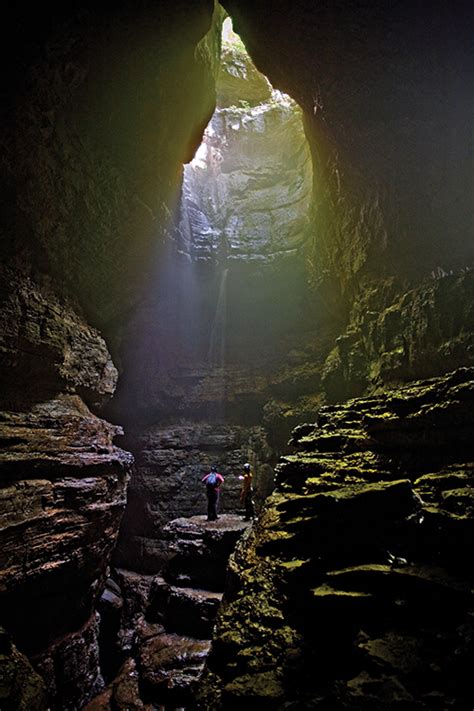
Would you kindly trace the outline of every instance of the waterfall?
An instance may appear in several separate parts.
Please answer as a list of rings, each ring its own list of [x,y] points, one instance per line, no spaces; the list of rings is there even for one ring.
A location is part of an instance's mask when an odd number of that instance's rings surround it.
[[[208,360],[211,365],[219,369],[224,369],[225,363],[226,334],[227,318],[227,287],[228,267],[222,271],[215,313],[211,329],[210,340],[208,354]]]

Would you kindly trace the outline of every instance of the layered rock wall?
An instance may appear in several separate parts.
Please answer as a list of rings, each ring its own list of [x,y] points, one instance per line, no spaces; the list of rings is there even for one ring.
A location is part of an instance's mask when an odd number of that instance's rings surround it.
[[[443,378],[421,381],[388,392],[385,396],[353,400],[320,410],[317,425],[304,425],[294,431],[295,454],[284,457],[278,469],[277,490],[268,501],[256,527],[246,533],[231,560],[226,591],[201,696],[202,708],[233,709],[250,702],[269,709],[283,709],[292,704],[307,708],[372,709],[407,707],[415,709],[468,708],[472,701],[469,666],[472,655],[472,567],[469,563],[473,541],[472,370],[462,369]]]
[[[2,522],[2,621],[21,653],[26,653],[44,679],[49,707],[76,710],[103,685],[99,647],[99,621],[96,611],[125,504],[132,457],[112,443],[122,429],[97,418],[87,407],[101,408],[115,391],[118,376],[108,348],[118,349],[120,324],[138,299],[157,244],[167,230],[172,196],[179,188],[181,163],[190,158],[214,106],[214,79],[219,48],[219,12],[211,1],[199,3],[121,4],[112,10],[87,3],[59,8],[49,3],[26,13],[20,8],[7,8],[2,25],[2,200],[1,254],[3,262],[1,296]],[[28,683],[29,668],[15,652],[4,664],[17,664],[15,684]]]
[[[17,41],[17,74],[5,80],[5,101],[4,140],[6,149],[2,154],[3,196],[8,196],[2,235],[2,255],[6,260],[20,253],[20,259],[32,261],[35,268],[52,274],[60,291],[73,295],[96,325],[107,325],[124,315],[137,298],[156,245],[168,225],[169,203],[179,186],[180,164],[192,157],[202,130],[213,111],[215,96],[214,83],[220,39],[217,12],[213,24],[214,2],[197,3],[123,4],[113,12],[88,4],[62,9],[44,6],[40,10],[26,14],[11,8],[3,27],[14,36],[1,44],[6,47]]]
[[[381,3],[375,11],[363,3],[301,3],[281,2],[271,13],[264,2],[229,0],[224,3],[258,68],[267,75],[275,87],[289,93],[302,107],[313,160],[313,238],[307,253],[316,308],[342,327],[342,340],[325,367],[328,394],[333,399],[359,394],[375,384],[430,374],[431,354],[441,348],[445,372],[463,363],[454,341],[464,343],[464,332],[472,332],[469,280],[462,279],[462,270],[473,267],[472,215],[472,97],[467,90],[474,65],[470,38],[474,25],[472,10],[465,2],[455,8],[437,3]],[[451,310],[446,323],[459,323],[442,336],[436,323],[445,323],[446,308],[439,303],[438,296],[446,290]],[[450,302],[450,288],[428,281],[451,275],[455,281],[456,301]],[[415,335],[415,323],[431,319],[421,314],[431,314],[434,324]],[[397,336],[386,334],[388,320],[396,331]],[[443,367],[437,354],[436,371]]]
[[[112,445],[112,439],[121,430],[92,415],[77,395],[61,395],[55,399],[33,406],[29,412],[2,412],[0,426],[3,449],[0,459],[2,477],[1,498],[1,600],[3,624],[21,651],[29,656],[45,680],[50,701],[57,708],[76,708],[101,686],[102,681],[98,660],[97,624],[94,608],[102,587],[126,500],[126,488],[133,460],[132,455]]]
[[[235,240],[241,269],[227,277],[227,322],[221,297],[226,277],[211,229],[198,246],[220,266],[217,271],[176,270],[176,251],[192,254],[185,237],[176,230],[175,204],[183,162],[191,158],[213,109],[221,13],[211,0],[121,3],[112,10],[88,3],[8,9],[2,24],[2,203],[1,256],[8,264],[2,285],[2,497],[4,501],[2,599],[6,625],[20,651],[5,650],[25,678],[38,682],[21,653],[33,657],[58,708],[77,708],[102,685],[96,606],[120,522],[131,458],[111,442],[118,430],[90,413],[113,393],[117,379],[109,348],[125,376],[109,417],[134,425],[133,440],[141,458],[119,553],[153,569],[165,560],[156,542],[165,521],[198,505],[197,468],[220,460],[232,471],[253,453],[259,472],[273,461],[259,423],[266,423],[274,452],[282,448],[290,424],[313,417],[326,396],[335,400],[398,380],[442,372],[472,359],[472,277],[465,269],[472,259],[472,98],[466,91],[472,72],[472,13],[467,4],[417,3],[301,3],[225,0],[256,62],[277,87],[291,94],[302,107],[314,165],[314,223],[312,240],[302,240],[308,223],[284,231],[302,259],[262,271],[257,265],[286,247],[277,231],[283,213],[264,204],[271,191],[260,190],[259,220],[224,214],[218,228]],[[422,689],[413,683],[423,653],[436,665],[439,651],[428,630],[439,624],[428,608],[420,643],[399,627],[398,607],[422,614],[420,599],[432,598],[456,609],[451,638],[445,628],[438,631],[446,652],[437,696],[445,706],[457,701],[448,681],[452,646],[458,644],[460,666],[451,676],[464,694],[462,673],[468,639],[466,577],[448,539],[471,541],[467,468],[436,450],[421,482],[417,449],[431,439],[419,418],[399,415],[407,399],[414,413],[435,396],[448,401],[427,420],[437,435],[445,430],[444,416],[462,427],[445,440],[449,457],[466,425],[461,377],[407,392],[376,428],[359,420],[360,408],[385,413],[379,398],[328,411],[322,438],[302,429],[294,440],[303,448],[292,469],[307,491],[281,489],[234,564],[234,575],[243,592],[229,590],[229,615],[250,613],[250,623],[222,641],[222,661],[238,656],[235,668],[211,667],[219,677],[209,693],[231,705],[249,697],[278,704],[288,677],[297,702],[307,703],[315,661],[335,680],[329,697],[356,709],[362,692],[377,704],[377,685],[403,705],[418,692],[429,706],[430,671],[421,664]],[[348,517],[341,533],[352,541],[353,511],[366,513],[381,541],[391,543],[400,536],[408,551],[390,549],[390,566],[365,534],[331,572],[292,558],[293,533],[306,541],[323,532],[334,535],[321,493]],[[359,638],[350,624],[329,643],[327,661],[314,656],[305,639],[300,617],[279,628],[287,573],[314,619],[362,620]],[[364,601],[373,599],[394,626],[375,630],[365,616]],[[379,446],[387,445],[386,421],[410,453],[407,461],[396,449],[380,457]],[[244,568],[249,563],[267,603],[261,620]],[[254,116],[253,128],[281,126],[272,108]],[[429,527],[418,554],[411,549],[420,511]],[[252,547],[253,535],[271,544],[264,564]],[[329,468],[331,481],[312,481],[312,466]],[[351,470],[342,481],[331,479],[335,460]],[[401,668],[398,650],[413,652],[414,667]],[[295,666],[302,669],[300,698],[290,682]],[[258,91],[244,100],[254,107],[268,87],[260,80]],[[307,200],[292,176],[284,190]],[[242,107],[227,111],[227,118],[243,126]],[[404,558],[411,564],[404,578],[391,565]],[[346,662],[344,678],[338,678],[333,651]],[[239,67],[232,91],[251,70],[247,63]],[[332,455],[313,465],[313,445]],[[241,173],[235,181],[245,193],[251,183]],[[372,489],[372,473],[387,482]],[[301,154],[300,133],[290,152]],[[236,649],[250,639],[248,656]],[[373,512],[381,504],[386,523]],[[223,441],[216,422],[226,422]],[[11,697],[19,699],[16,676]],[[270,669],[269,653],[280,661]],[[251,212],[243,195],[236,201]],[[230,84],[220,96],[228,103]],[[401,592],[395,601],[386,587]],[[313,290],[307,290],[308,264]],[[224,121],[227,139],[233,127]]]
[[[51,285],[43,279],[38,281],[25,274],[24,266],[22,271],[7,269],[0,271],[1,306],[0,317],[0,351],[1,405],[7,409],[24,409],[33,403],[52,398],[62,392],[79,393],[86,402],[99,408],[114,394],[118,375],[105,342],[97,329],[92,328],[70,303],[61,299]]]
[[[338,338],[322,369],[322,384],[329,401],[337,401],[364,391],[384,387],[389,384],[442,373],[456,367],[472,365],[474,361],[474,311],[474,271],[467,270],[457,274],[440,273],[432,275],[419,286],[402,289],[396,279],[392,278],[382,282],[374,280],[365,281],[357,296],[351,311],[347,328]]]
[[[207,506],[205,487],[201,480],[214,463],[225,479],[220,497],[218,514],[238,513],[242,508],[238,500],[241,484],[238,478],[244,462],[250,460],[253,465],[256,500],[259,507],[273,487],[272,453],[268,445],[263,428],[193,422],[180,425],[157,426],[143,430],[135,441],[132,437],[133,450],[137,451],[136,470],[129,487],[128,502],[114,559],[119,566],[143,572],[157,573],[173,552],[164,526],[172,519],[206,514]]]

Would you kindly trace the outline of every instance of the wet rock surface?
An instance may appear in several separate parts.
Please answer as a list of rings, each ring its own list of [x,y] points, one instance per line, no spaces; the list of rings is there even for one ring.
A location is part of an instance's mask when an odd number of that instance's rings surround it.
[[[3,628],[0,628],[0,707],[6,711],[28,711],[32,709],[39,711],[45,711],[48,707],[44,681],[31,665],[28,659],[18,651]]]
[[[469,270],[449,274],[442,271],[435,273],[421,285],[403,290],[394,278],[379,282],[369,281],[354,302],[346,329],[338,338],[322,369],[322,384],[329,401],[336,401],[362,393],[365,389],[379,387],[387,384],[440,374],[461,366],[472,366],[474,359],[473,333],[470,324],[474,323],[474,272]]]
[[[231,514],[221,514],[217,521],[207,522],[205,516],[198,516],[178,519],[169,523],[164,530],[168,542],[171,558],[163,570],[164,579],[169,583],[183,587],[200,588],[220,591],[224,589],[225,577],[228,558],[234,549],[238,539],[247,526],[241,515]]]
[[[273,710],[291,707],[357,709],[411,708],[416,709],[468,709],[473,702],[469,668],[473,652],[473,609],[471,552],[474,540],[472,439],[474,384],[472,369],[462,369],[444,377],[414,383],[371,398],[363,398],[321,409],[317,425],[305,425],[294,430],[295,453],[284,457],[277,470],[278,488],[268,501],[256,526],[245,533],[230,561],[229,579],[200,696],[202,708],[236,708],[245,700]]]
[[[32,662],[36,670],[44,681],[49,705],[58,710],[71,711],[82,708],[84,704],[104,687],[104,679],[102,675],[100,664],[99,635],[99,615],[94,611],[91,616],[79,630],[66,634],[43,651],[32,656]]]
[[[58,298],[49,285],[37,283],[31,279],[12,270],[1,268],[0,273],[0,381],[2,409],[24,408],[33,402],[50,399],[62,391],[77,392],[89,404],[100,405],[112,396],[116,385],[118,374],[104,340],[97,330],[93,328],[66,302]]]
[[[32,658],[45,679],[49,694],[64,708],[74,708],[100,687],[101,679],[98,661],[98,628],[93,609],[104,582],[106,569],[116,538],[125,503],[126,487],[133,459],[130,454],[113,445],[113,439],[122,430],[94,416],[77,395],[62,395],[53,400],[33,406],[29,412],[2,412],[0,416],[0,435],[3,447],[0,457],[1,486],[1,602],[3,623],[22,652]]]
[[[115,581],[108,581],[108,598],[117,584],[120,590],[121,604],[120,630],[117,637],[127,658],[108,687],[86,707],[88,711],[103,709],[155,708],[160,705],[173,709],[194,707],[194,699],[211,644],[210,640],[218,607],[222,598],[228,559],[238,539],[250,524],[239,516],[224,513],[215,522],[208,522],[205,516],[175,519],[165,527],[171,558],[157,576],[146,576],[120,569],[113,573]]]

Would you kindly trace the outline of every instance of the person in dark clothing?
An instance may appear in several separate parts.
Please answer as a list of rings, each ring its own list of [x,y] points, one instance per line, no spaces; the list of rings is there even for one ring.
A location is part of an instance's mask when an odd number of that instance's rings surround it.
[[[245,508],[245,520],[251,520],[255,518],[255,511],[253,497],[252,474],[250,464],[246,463],[243,468],[244,472],[240,478],[242,479],[242,486],[240,494],[240,502]]]
[[[224,477],[218,472],[216,467],[212,466],[210,472],[201,479],[206,485],[206,492],[208,504],[207,519],[209,521],[214,521],[218,519],[217,510],[220,488],[224,481]]]

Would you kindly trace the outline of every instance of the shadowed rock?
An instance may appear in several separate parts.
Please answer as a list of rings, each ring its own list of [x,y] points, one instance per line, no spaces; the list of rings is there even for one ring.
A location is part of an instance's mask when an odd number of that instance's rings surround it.
[[[29,412],[0,413],[0,434],[4,447],[0,457],[0,469],[2,476],[0,546],[1,553],[0,598],[6,627],[22,650],[35,655],[35,662],[46,681],[49,693],[67,708],[69,704],[77,704],[100,687],[102,681],[98,660],[98,628],[93,609],[101,589],[125,504],[125,492],[133,459],[130,454],[114,446],[112,440],[122,430],[94,416],[76,395],[60,397],[33,407]]]
[[[469,708],[472,698],[469,667],[472,654],[474,597],[472,590],[472,567],[469,563],[474,542],[472,448],[467,447],[467,424],[472,422],[473,401],[472,370],[462,369],[447,376],[414,383],[371,397],[321,409],[318,424],[301,427],[293,433],[297,451],[279,464],[277,490],[268,500],[257,525],[243,535],[229,563],[229,578],[200,694],[202,708],[236,708],[242,699],[258,702],[263,708],[282,709],[291,703],[303,708],[378,709],[405,706],[422,711],[428,708]]]

